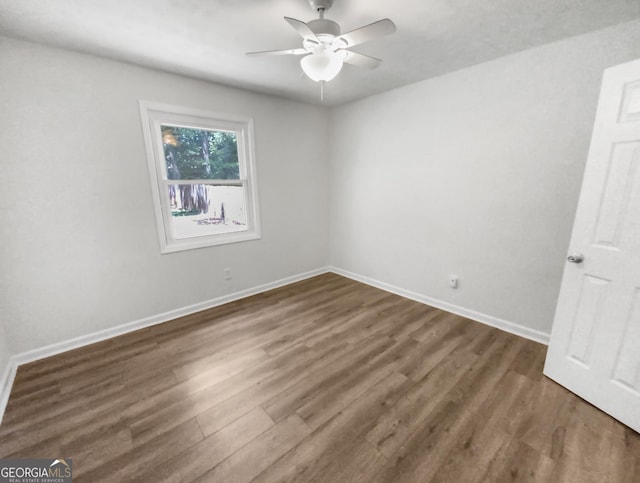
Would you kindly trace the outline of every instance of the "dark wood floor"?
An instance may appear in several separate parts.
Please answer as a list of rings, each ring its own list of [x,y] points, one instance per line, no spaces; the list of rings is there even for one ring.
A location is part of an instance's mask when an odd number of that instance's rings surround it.
[[[87,481],[352,482],[486,482],[507,481],[640,482],[640,436],[541,375],[546,347],[329,273],[306,281],[20,367],[0,432],[0,457],[72,457],[76,482]]]

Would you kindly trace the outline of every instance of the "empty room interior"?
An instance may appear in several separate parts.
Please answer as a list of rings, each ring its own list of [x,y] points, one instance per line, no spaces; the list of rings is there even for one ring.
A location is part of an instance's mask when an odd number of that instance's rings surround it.
[[[640,21],[638,0],[401,0],[206,0],[174,1],[0,0],[1,253],[0,258],[0,466],[2,482],[38,464],[78,481],[347,482],[640,482]]]

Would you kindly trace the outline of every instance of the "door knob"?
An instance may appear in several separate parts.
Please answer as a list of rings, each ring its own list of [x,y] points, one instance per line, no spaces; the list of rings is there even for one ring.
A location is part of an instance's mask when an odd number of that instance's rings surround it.
[[[581,254],[579,253],[573,253],[568,256],[567,259],[569,262],[578,264],[584,261],[584,256]]]

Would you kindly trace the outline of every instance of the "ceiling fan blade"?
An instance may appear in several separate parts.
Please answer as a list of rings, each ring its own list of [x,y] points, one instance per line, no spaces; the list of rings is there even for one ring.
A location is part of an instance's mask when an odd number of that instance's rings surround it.
[[[287,17],[283,17],[303,38],[307,39],[311,39],[317,42],[319,42],[315,34],[305,22],[293,18]]]
[[[342,39],[346,42],[348,47],[354,46],[374,39],[378,37],[394,33],[396,29],[395,24],[389,19],[387,18],[365,26],[343,34],[338,37],[338,39]]]
[[[360,67],[370,69],[374,69],[378,67],[382,62],[382,60],[373,57],[358,53],[346,50],[341,50],[346,53],[344,60],[344,62]]]
[[[295,48],[297,49],[277,50],[269,51],[265,51],[251,52],[245,54],[251,56],[262,56],[285,55],[302,55],[308,53],[307,49],[301,48]]]

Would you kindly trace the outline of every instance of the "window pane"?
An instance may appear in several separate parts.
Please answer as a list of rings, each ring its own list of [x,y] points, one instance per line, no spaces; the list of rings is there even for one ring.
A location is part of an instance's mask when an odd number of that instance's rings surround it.
[[[178,239],[247,230],[247,226],[244,187],[240,186],[222,186],[199,184],[183,184],[181,185],[169,185],[169,197],[171,208],[171,220],[174,237]]]
[[[237,143],[237,136],[235,132],[209,130],[161,125],[162,139],[168,179],[175,180],[183,179],[187,180],[204,179],[239,179],[239,167]]]

